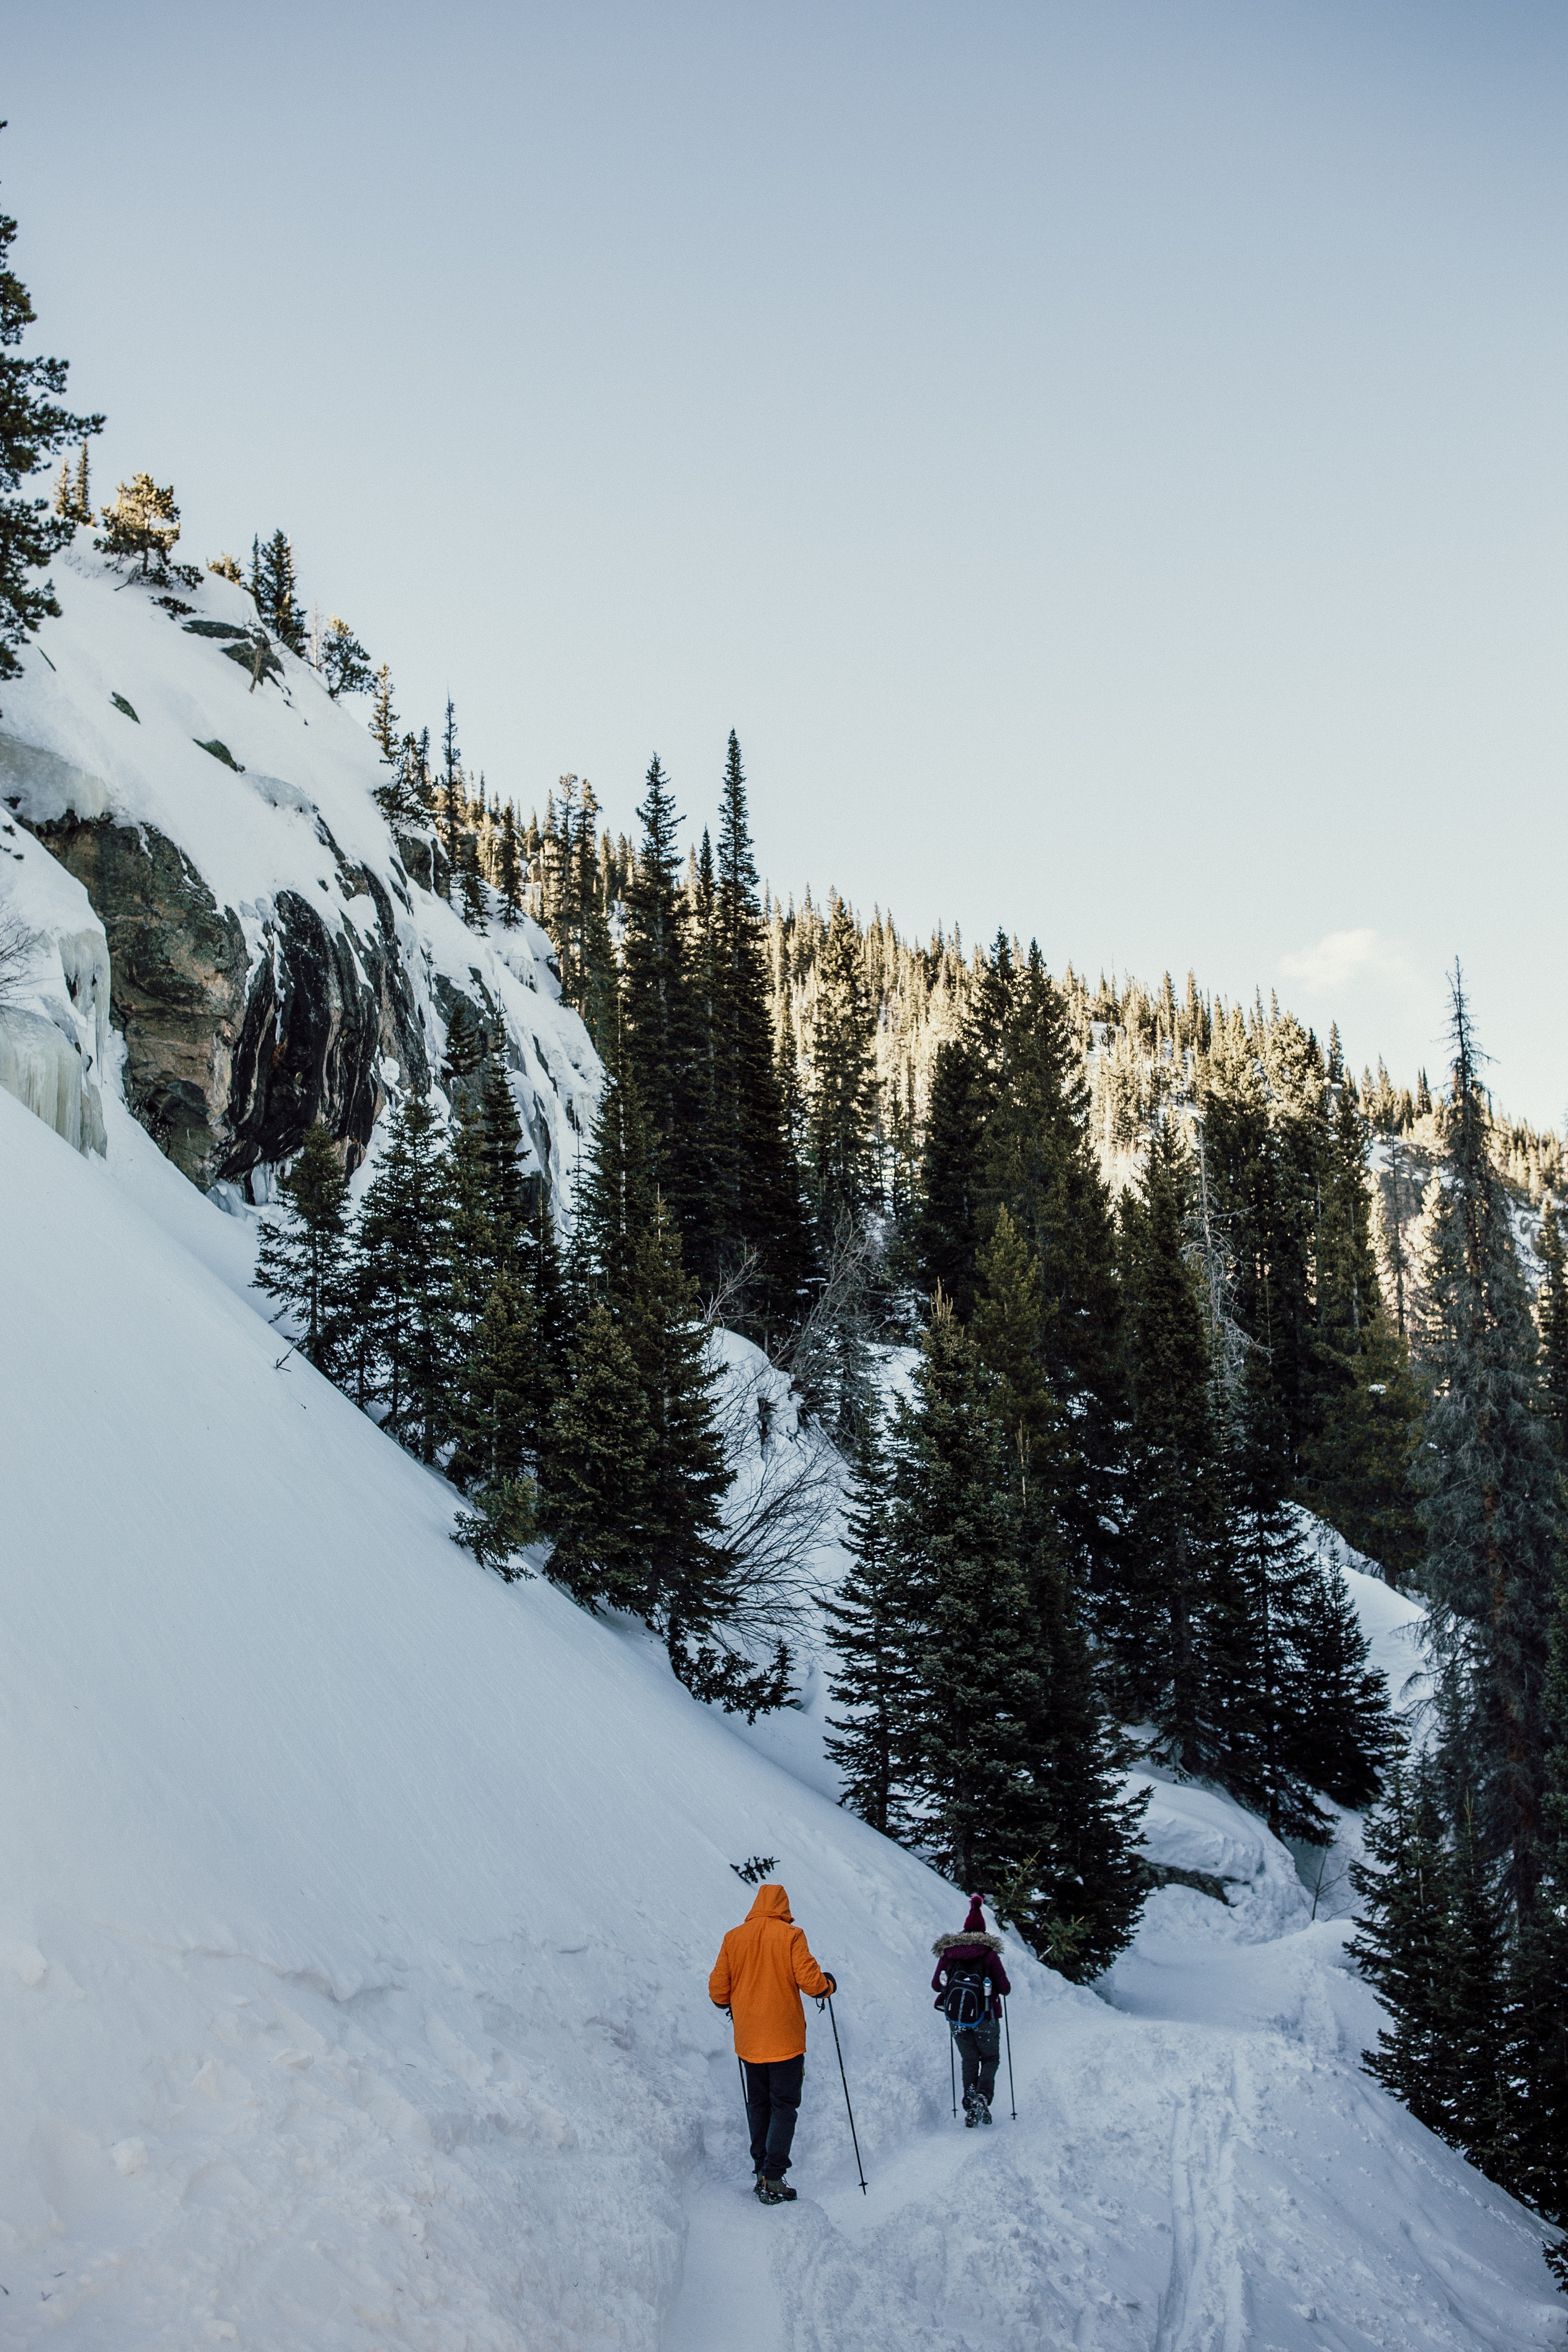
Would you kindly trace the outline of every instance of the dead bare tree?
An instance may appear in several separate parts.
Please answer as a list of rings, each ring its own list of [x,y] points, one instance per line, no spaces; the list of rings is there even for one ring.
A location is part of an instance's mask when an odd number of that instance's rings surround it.
[[[0,1011],[16,1003],[25,992],[38,938],[14,908],[0,910]]]

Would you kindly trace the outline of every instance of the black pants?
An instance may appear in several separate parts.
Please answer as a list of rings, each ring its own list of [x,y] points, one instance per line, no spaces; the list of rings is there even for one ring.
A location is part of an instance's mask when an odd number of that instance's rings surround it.
[[[977,2087],[989,2105],[994,2095],[1000,2053],[1000,2026],[994,2019],[987,2019],[973,2028],[951,2029],[961,2057],[963,2089],[965,2099]]]
[[[751,2153],[753,2164],[770,2179],[782,2179],[790,2166],[790,2151],[801,2101],[805,2062],[804,2054],[785,2060],[761,2063],[744,2062],[747,2110],[751,2131]]]

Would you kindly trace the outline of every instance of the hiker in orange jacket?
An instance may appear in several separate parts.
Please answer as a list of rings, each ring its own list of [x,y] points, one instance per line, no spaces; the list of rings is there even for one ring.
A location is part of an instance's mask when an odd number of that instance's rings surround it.
[[[806,2032],[801,1991],[820,2000],[837,1990],[836,1979],[820,1969],[809,1950],[804,1931],[793,1923],[787,1893],[780,1885],[762,1885],[745,1922],[726,1933],[710,1979],[710,1999],[731,2014],[736,2052],[742,2063],[757,2196],[766,2205],[793,2200],[796,2192],[784,2181],[802,2093]]]

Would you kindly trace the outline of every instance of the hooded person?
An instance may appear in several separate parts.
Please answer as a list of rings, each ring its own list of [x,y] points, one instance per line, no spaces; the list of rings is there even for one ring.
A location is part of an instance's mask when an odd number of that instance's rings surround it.
[[[989,2125],[1000,2052],[1001,2001],[1012,1990],[1002,1960],[999,1938],[986,1931],[980,1895],[972,1895],[964,1927],[958,1934],[939,1936],[932,1948],[938,1964],[931,1982],[936,1997],[933,2006],[946,2013],[962,2063],[965,2126]]]
[[[756,2194],[767,2205],[795,2199],[785,2179],[802,2093],[806,2028],[801,1992],[821,2000],[837,1990],[836,1978],[821,1969],[810,1952],[804,1931],[793,1923],[787,1892],[781,1885],[761,1885],[746,1921],[726,1933],[710,1979],[710,1998],[731,2015],[736,2052],[742,2064]]]

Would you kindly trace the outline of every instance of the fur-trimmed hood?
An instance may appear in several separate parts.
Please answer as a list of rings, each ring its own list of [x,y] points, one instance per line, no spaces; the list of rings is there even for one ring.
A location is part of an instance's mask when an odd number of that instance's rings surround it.
[[[983,1948],[1000,1954],[1002,1948],[999,1938],[991,1933],[972,1931],[939,1936],[932,1946],[933,1956],[939,1958],[949,1949],[956,1948]]]

